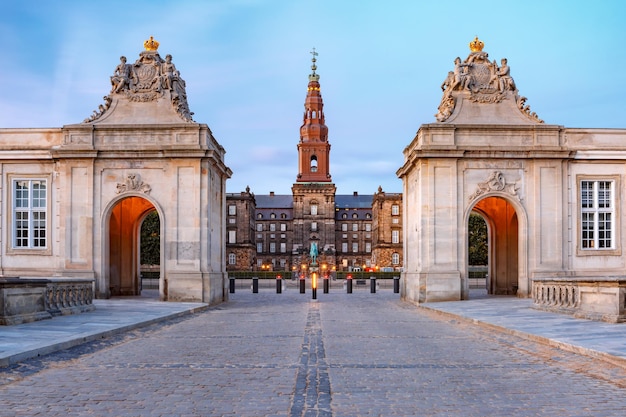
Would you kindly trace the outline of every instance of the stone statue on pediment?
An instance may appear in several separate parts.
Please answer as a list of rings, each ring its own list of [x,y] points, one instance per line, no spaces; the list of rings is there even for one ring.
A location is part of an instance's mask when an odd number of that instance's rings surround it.
[[[125,56],[120,56],[120,64],[115,68],[114,75],[110,77],[111,81],[112,87],[111,93],[117,93],[125,89],[129,89],[131,81],[132,71],[132,66],[128,64]]]
[[[508,62],[506,58],[502,58],[501,61],[501,65],[502,66],[498,67],[494,59],[493,63],[494,73],[491,79],[498,87],[498,91],[503,92],[506,90],[510,90],[514,91],[516,89],[513,79],[510,75],[510,69],[507,62]]]

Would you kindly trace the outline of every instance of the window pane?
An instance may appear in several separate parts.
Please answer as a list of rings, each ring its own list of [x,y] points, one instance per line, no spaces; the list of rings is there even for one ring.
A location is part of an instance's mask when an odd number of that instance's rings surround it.
[[[611,208],[611,182],[603,181],[598,182],[598,208]]]
[[[588,208],[593,208],[593,182],[587,181],[581,181],[581,206],[583,209]]]

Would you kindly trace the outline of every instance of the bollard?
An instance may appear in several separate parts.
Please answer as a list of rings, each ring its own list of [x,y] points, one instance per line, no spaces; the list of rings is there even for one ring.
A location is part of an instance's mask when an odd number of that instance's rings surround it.
[[[370,293],[376,293],[376,278],[373,276],[371,276],[370,279]]]
[[[328,277],[324,277],[323,282],[323,293],[327,294],[328,292],[329,294],[329,279]]]
[[[282,293],[282,279],[281,275],[277,275],[276,278],[276,293],[278,294]]]
[[[302,277],[300,279],[300,294],[304,294],[305,292],[305,279],[306,278]]]
[[[231,294],[235,293],[235,278],[229,278],[229,291]]]
[[[400,278],[399,276],[395,276],[393,277],[394,281],[394,293],[398,294],[399,292],[400,286],[399,284]]]
[[[346,279],[346,285],[347,293],[350,294],[352,293],[352,276],[350,275],[348,275]]]
[[[253,277],[252,280],[252,292],[254,293],[258,293],[258,277]]]

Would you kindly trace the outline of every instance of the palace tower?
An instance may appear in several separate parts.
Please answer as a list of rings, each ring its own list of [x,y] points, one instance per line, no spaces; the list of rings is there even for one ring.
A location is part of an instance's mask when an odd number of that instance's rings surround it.
[[[335,200],[336,186],[332,183],[329,166],[330,146],[328,139],[328,127],[326,126],[319,80],[320,76],[316,72],[316,53],[314,48],[312,52],[312,64],[304,107],[303,124],[300,129],[300,140],[297,147],[298,151],[299,171],[296,181],[292,187],[294,216],[294,242],[300,243],[299,251],[306,251],[315,241],[321,254],[326,253],[334,253],[335,247]],[[329,260],[334,263],[334,259]]]

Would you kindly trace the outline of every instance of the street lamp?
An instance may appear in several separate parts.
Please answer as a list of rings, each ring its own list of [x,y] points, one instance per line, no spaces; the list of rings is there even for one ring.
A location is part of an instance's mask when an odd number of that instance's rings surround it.
[[[300,287],[300,293],[303,294],[305,293],[305,277],[307,266],[307,265],[303,263],[301,266],[302,270],[302,272],[300,278],[300,283],[299,281]]]

